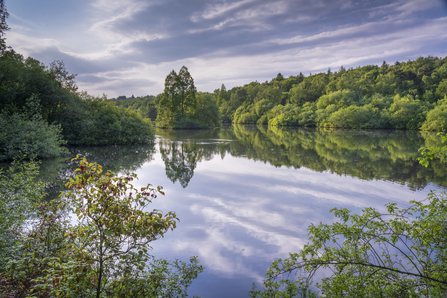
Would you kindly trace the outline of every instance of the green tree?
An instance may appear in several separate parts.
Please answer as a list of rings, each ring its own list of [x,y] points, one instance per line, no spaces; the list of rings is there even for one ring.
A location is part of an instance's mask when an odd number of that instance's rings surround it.
[[[72,190],[65,195],[80,221],[78,225],[71,230],[73,239],[82,247],[95,269],[96,298],[107,291],[120,291],[121,283],[135,278],[144,273],[137,270],[146,266],[145,261],[149,258],[148,251],[148,243],[162,237],[167,230],[176,228],[176,213],[168,212],[165,216],[158,209],[151,212],[144,211],[153,199],[157,197],[157,193],[164,194],[159,186],[156,190],[149,185],[138,190],[129,183],[136,178],[135,174],[120,177],[112,178],[112,173],[102,174],[102,167],[96,164],[88,163],[86,159],[80,159],[79,174],[75,179],[70,179],[66,186]],[[148,281],[138,284],[138,280],[134,280],[134,286],[144,294],[144,285]],[[132,274],[130,268],[134,266]]]
[[[422,125],[426,118],[426,114],[431,106],[430,104],[413,99],[411,95],[403,97],[396,95],[393,103],[388,110],[391,123],[394,128],[401,129],[419,129]]]
[[[196,97],[196,107],[194,112],[191,118],[196,121],[204,124],[208,127],[220,127],[220,115],[218,106],[216,101],[212,94],[199,92]]]
[[[54,76],[54,80],[58,81],[61,87],[72,92],[76,92],[78,88],[74,80],[77,75],[78,74],[71,74],[66,70],[64,62],[61,60],[56,60],[52,62],[51,61],[49,72]]]
[[[5,5],[4,0],[0,0],[0,53],[3,54],[7,47],[6,46],[5,39],[3,36],[5,35],[5,31],[9,30],[10,29],[7,24],[5,19],[9,17],[9,13],[8,13]]]
[[[224,84],[222,84],[221,88],[218,94],[217,101],[217,105],[220,106],[221,106],[224,101],[226,101],[226,99],[227,93],[226,88]]]
[[[187,116],[187,112],[191,113],[195,109],[196,101],[196,93],[197,91],[194,85],[194,81],[188,70],[186,66],[182,66],[177,77],[176,84],[177,82],[177,96],[179,97],[179,101],[181,108],[181,116]]]
[[[173,70],[168,75],[165,80],[165,88],[162,100],[161,100],[159,105],[160,109],[158,114],[157,121],[163,127],[175,126],[176,122],[183,118],[188,118],[194,111],[196,103],[196,89],[194,85],[194,81],[187,68],[184,65],[180,70],[178,74]]]

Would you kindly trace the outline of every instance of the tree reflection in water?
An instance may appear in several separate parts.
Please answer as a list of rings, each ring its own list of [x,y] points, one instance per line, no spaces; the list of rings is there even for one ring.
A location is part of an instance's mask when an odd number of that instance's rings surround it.
[[[163,160],[165,164],[166,172],[167,177],[174,183],[178,180],[184,189],[188,184],[194,174],[194,170],[197,164],[195,146],[191,146],[182,142],[173,141],[173,142],[161,140],[159,144],[160,152],[162,156]]]
[[[447,187],[447,175],[444,164],[437,161],[431,162],[429,168],[421,167],[416,159],[419,155],[418,149],[423,146],[439,146],[439,137],[434,133],[411,131],[361,131],[349,130],[329,131],[301,128],[285,128],[235,124],[217,130],[169,130],[157,129],[158,145],[168,178],[174,183],[178,181],[183,188],[187,187],[193,177],[197,164],[217,156],[223,159],[228,155],[260,161],[278,167],[298,168],[303,167],[319,172],[328,171],[335,174],[357,177],[363,180],[383,180],[404,184],[413,190],[422,189],[430,183]],[[140,145],[89,147],[71,147],[71,157],[45,160],[41,164],[40,179],[48,184],[49,199],[56,198],[61,191],[66,180],[73,175],[74,166],[68,161],[77,154],[88,157],[92,161],[103,165],[104,169],[116,172],[125,171],[134,171],[154,159],[155,148],[154,144],[144,144]]]
[[[218,131],[198,131],[182,130],[178,131],[158,130],[157,135],[161,136],[159,146],[166,169],[167,176],[174,184],[177,180],[185,188],[191,180],[198,162],[211,159],[218,154],[222,159],[228,154],[233,156],[246,158],[264,162],[276,167],[285,166],[295,168],[305,167],[319,172],[328,171],[340,175],[346,175],[366,180],[384,180],[406,184],[409,188],[414,190],[424,188],[429,183],[433,183],[443,186],[447,186],[447,177],[445,171],[439,170],[445,166],[438,162],[433,162],[431,168],[422,168],[417,160],[419,154],[418,149],[422,146],[432,146],[437,144],[439,140],[434,133],[411,131],[363,131],[349,130],[329,131],[301,128],[283,128],[236,124],[222,128]]]
[[[158,129],[156,134],[163,134],[164,137],[159,140],[159,149],[164,162],[167,176],[174,184],[178,180],[184,189],[186,188],[194,174],[194,170],[199,162],[212,159],[216,151],[215,145],[205,141],[210,139],[216,138],[218,131],[212,130],[164,130]]]

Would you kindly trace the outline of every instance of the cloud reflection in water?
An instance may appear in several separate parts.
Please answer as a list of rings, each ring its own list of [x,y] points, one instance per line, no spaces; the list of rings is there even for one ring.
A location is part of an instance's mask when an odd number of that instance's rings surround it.
[[[186,259],[196,254],[206,267],[205,272],[193,284],[190,294],[205,297],[218,296],[214,291],[219,288],[219,296],[246,297],[252,282],[261,282],[265,271],[274,259],[287,257],[289,252],[297,252],[307,241],[307,228],[310,224],[331,223],[335,219],[328,211],[335,207],[345,207],[359,213],[362,208],[371,206],[383,211],[385,203],[396,202],[404,206],[411,200],[423,199],[434,186],[422,187],[417,191],[401,184],[376,179],[364,180],[352,176],[333,174],[328,169],[320,172],[303,167],[275,167],[268,163],[253,159],[228,154],[222,159],[217,151],[203,159],[198,158],[194,170],[194,175],[185,189],[178,183],[172,183],[166,176],[161,153],[156,153],[153,160],[137,171],[141,185],[148,183],[164,186],[166,196],[155,201],[153,207],[166,211],[174,210],[181,221],[175,231],[167,233],[164,239],[153,243],[153,254],[158,257]],[[215,140],[202,140],[194,143],[199,146],[209,146],[213,141],[222,146],[231,146]],[[188,140],[189,145],[194,141]]]

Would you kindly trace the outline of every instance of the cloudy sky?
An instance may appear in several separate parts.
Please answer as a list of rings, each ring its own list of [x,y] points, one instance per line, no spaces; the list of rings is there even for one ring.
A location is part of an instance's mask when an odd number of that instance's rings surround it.
[[[47,64],[55,60],[63,60],[69,72],[78,74],[77,81],[79,87],[93,95],[105,93],[110,97],[122,95],[155,95],[163,91],[165,77],[173,69],[177,71],[184,65],[188,67],[198,90],[211,92],[223,83],[229,88],[243,85],[255,80],[262,82],[272,79],[279,71],[285,76],[326,71],[329,67],[334,71],[342,67],[353,67],[371,64],[381,64],[383,60],[392,63],[429,55],[441,57],[447,56],[447,0],[363,0],[359,1],[337,0],[84,0],[4,0],[10,15],[8,22],[11,28],[6,35],[7,43],[20,53],[37,59]]]

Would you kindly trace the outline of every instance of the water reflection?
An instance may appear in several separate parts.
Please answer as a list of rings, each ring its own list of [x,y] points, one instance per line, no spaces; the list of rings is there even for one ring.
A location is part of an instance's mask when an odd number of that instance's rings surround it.
[[[105,172],[109,170],[116,173],[124,171],[135,171],[144,164],[153,160],[153,156],[155,152],[155,143],[149,144],[123,145],[110,146],[70,147],[71,156],[44,160],[41,163],[39,174],[39,179],[46,183],[47,200],[56,199],[61,191],[65,189],[64,185],[70,177],[74,177],[74,171],[78,165],[69,161],[77,155],[87,158],[89,162],[94,162],[102,165]]]
[[[327,132],[308,129],[283,129],[236,125],[210,132],[174,131],[158,130],[159,153],[155,154],[153,162],[144,165],[138,172],[143,181],[164,186],[167,196],[156,203],[156,207],[165,210],[175,210],[181,220],[178,229],[161,241],[154,243],[154,255],[170,258],[174,256],[186,259],[189,255],[198,255],[207,268],[205,273],[192,285],[191,293],[204,297],[246,297],[253,281],[261,281],[265,271],[273,260],[299,250],[307,241],[307,228],[310,224],[322,222],[330,223],[335,219],[328,211],[334,207],[346,207],[356,212],[370,206],[383,210],[386,203],[395,202],[404,205],[410,200],[423,199],[429,191],[425,186],[445,185],[445,165],[437,164],[427,169],[417,163],[418,147],[435,144],[438,140],[435,135],[396,131],[343,131]],[[170,173],[179,168],[179,173],[163,176],[163,172]]]
[[[411,131],[332,131],[328,132],[311,129],[281,128],[273,127],[268,129],[262,126],[235,125],[216,131],[181,131],[157,130],[157,134],[161,136],[159,146],[166,168],[166,174],[172,182],[178,181],[185,188],[194,174],[197,162],[210,159],[218,154],[222,159],[228,154],[264,162],[277,167],[285,166],[297,169],[304,167],[318,172],[329,171],[336,174],[353,176],[366,180],[385,180],[405,184],[413,190],[423,188],[430,182],[446,187],[447,175],[443,169],[444,165],[434,161],[430,168],[421,167],[417,160],[419,156],[418,149],[422,146],[439,144],[439,137],[432,133],[423,133]]]
[[[273,260],[299,250],[307,241],[307,226],[321,222],[330,223],[335,219],[328,211],[334,207],[345,207],[356,212],[370,206],[383,210],[383,206],[390,201],[405,205],[410,200],[423,199],[430,189],[446,185],[445,164],[434,163],[427,169],[417,163],[418,147],[438,144],[437,135],[414,132],[378,131],[343,131],[327,132],[308,129],[285,129],[235,125],[216,131],[180,131],[158,130],[156,146],[145,146],[75,148],[73,154],[80,153],[114,171],[135,170],[141,180],[135,181],[136,188],[150,183],[163,186],[167,196],[155,200],[153,207],[166,211],[175,210],[180,220],[177,230],[166,234],[165,239],[153,242],[153,254],[158,257],[187,259],[192,255],[197,255],[207,268],[192,285],[190,294],[205,297],[246,297],[252,283],[261,281],[265,271]],[[73,165],[68,164],[60,172],[59,177],[70,176]]]

